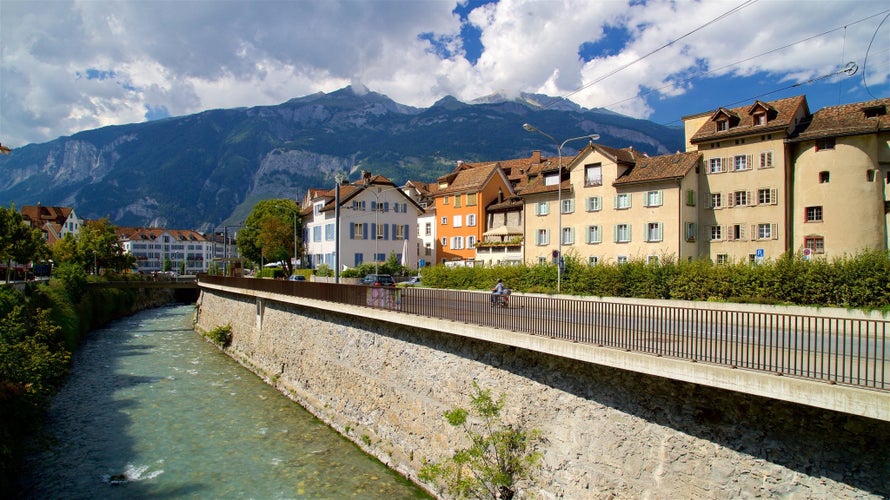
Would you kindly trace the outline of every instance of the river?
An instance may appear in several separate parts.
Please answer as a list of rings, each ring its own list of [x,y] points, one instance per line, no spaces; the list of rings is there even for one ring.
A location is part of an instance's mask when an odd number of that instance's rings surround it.
[[[390,470],[198,336],[192,329],[194,305],[182,305],[144,311],[90,334],[75,355],[71,376],[51,404],[45,427],[42,450],[28,459],[22,485],[23,498],[49,498],[245,498],[268,499],[303,498],[429,498],[424,491]]]

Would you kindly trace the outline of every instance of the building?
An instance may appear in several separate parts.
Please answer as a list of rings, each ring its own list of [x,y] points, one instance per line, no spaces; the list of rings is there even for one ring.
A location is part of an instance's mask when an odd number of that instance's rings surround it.
[[[32,206],[26,205],[21,208],[21,213],[24,220],[28,222],[30,226],[40,229],[44,236],[46,243],[50,245],[63,238],[66,233],[76,237],[84,223],[82,219],[78,218],[73,208],[67,207],[44,206],[40,204]]]
[[[438,221],[436,231],[438,239],[436,253],[440,263],[454,265],[474,264],[476,257],[476,243],[482,241],[485,228],[486,208],[493,202],[515,194],[502,168],[496,163],[492,163],[476,166],[460,162],[453,172],[437,178],[437,189],[435,193],[435,208]]]
[[[418,181],[408,181],[402,189],[405,193],[419,205],[425,211],[417,219],[417,231],[418,237],[416,258],[418,263],[418,268],[428,267],[436,264],[436,244],[437,240],[436,231],[435,193],[437,189],[437,183],[426,183]]]
[[[699,151],[703,156],[703,165],[699,179],[702,209],[698,220],[703,254],[716,262],[741,261],[755,262],[764,259],[777,259],[790,247],[792,209],[793,205],[791,179],[792,162],[785,144],[810,115],[805,97],[797,96],[769,102],[758,101],[746,106],[729,109],[725,108],[683,118],[687,134],[687,151]]]
[[[163,272],[165,263],[169,261],[170,265],[170,270],[178,272],[184,269],[185,274],[195,274],[201,272],[207,272],[214,257],[214,244],[197,231],[156,228],[118,227],[116,231],[119,239],[126,253],[133,255],[136,259],[136,271],[144,273]]]
[[[791,205],[789,250],[804,252],[804,256],[817,255],[836,257],[855,254],[865,250],[890,249],[890,134],[890,117],[887,113],[890,99],[885,99],[823,108],[801,123],[795,136],[789,140],[791,171]]]
[[[336,269],[337,243],[339,244],[341,270],[366,263],[385,262],[392,254],[404,265],[415,269],[418,265],[417,252],[418,239],[417,230],[417,218],[425,213],[422,207],[389,179],[363,171],[361,180],[353,183],[346,181],[332,190],[310,189],[302,203],[302,211],[306,259],[309,267],[316,268],[322,263]],[[337,217],[337,201],[339,197],[339,221]]]

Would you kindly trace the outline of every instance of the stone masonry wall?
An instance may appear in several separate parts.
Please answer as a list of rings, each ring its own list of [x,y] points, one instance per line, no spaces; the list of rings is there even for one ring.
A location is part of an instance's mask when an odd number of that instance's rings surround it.
[[[809,498],[880,498],[890,495],[890,424],[883,422],[567,360],[553,356],[456,337],[418,327],[402,327],[349,315],[264,300],[263,328],[257,328],[257,299],[205,289],[200,300],[196,326],[200,331],[231,323],[234,340],[226,352],[383,462],[413,480],[424,459],[438,460],[460,445],[463,435],[445,422],[442,411],[468,405],[473,379],[496,395],[507,394],[506,420],[542,430],[544,463],[533,484],[520,493],[523,498],[726,498],[749,497]]]

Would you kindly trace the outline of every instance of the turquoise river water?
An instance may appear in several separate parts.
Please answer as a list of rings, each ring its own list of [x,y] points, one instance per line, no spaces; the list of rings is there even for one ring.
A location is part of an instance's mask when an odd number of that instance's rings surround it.
[[[21,489],[23,498],[55,499],[136,498],[240,498],[263,499],[311,498],[365,498],[374,499],[427,498],[426,493],[374,459],[205,341],[192,330],[194,306],[173,306],[139,313],[90,334],[76,354],[70,378],[54,400],[48,416],[42,450],[29,458]]]

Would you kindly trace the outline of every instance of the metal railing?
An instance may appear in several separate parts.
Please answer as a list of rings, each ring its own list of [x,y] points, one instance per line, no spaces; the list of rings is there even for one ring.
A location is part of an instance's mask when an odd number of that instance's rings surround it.
[[[801,315],[767,312],[733,311],[703,307],[674,306],[516,295],[510,295],[509,308],[492,307],[489,293],[423,288],[381,287],[241,278],[229,278],[201,275],[200,282],[401,312],[512,331],[660,356],[889,391],[887,377],[890,367],[887,342],[890,334],[890,321],[884,320]]]

